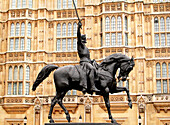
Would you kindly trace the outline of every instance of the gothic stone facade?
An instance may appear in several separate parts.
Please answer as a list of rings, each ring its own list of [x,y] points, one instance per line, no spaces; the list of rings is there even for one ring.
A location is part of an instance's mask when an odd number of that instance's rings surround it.
[[[75,0],[79,15],[83,23],[82,33],[87,35],[87,45],[90,49],[92,59],[96,59],[99,64],[105,57],[113,53],[122,53],[135,58],[135,68],[130,74],[126,82],[117,84],[120,86],[127,86],[130,90],[131,96],[133,103],[133,109],[128,108],[126,93],[122,93],[110,95],[111,109],[114,118],[122,125],[137,125],[139,121],[139,116],[141,116],[142,125],[170,125],[170,119],[170,58],[170,0],[141,0],[137,1],[133,0]],[[0,3],[0,110],[1,114],[0,121],[0,125],[23,125],[25,115],[26,116],[28,125],[42,125],[48,121],[48,114],[52,97],[55,95],[55,88],[53,82],[53,75],[51,75],[38,87],[36,92],[32,92],[31,88],[38,73],[46,64],[54,64],[60,66],[79,64],[79,60],[76,49],[76,41],[77,19],[73,5],[71,0],[1,0]],[[64,99],[64,103],[72,117],[71,122],[80,122],[79,117],[82,116],[82,122],[111,122],[108,118],[106,108],[102,97],[94,95],[87,95],[83,96],[81,92],[71,90]],[[53,112],[54,122],[66,122],[65,115],[59,106],[56,105]]]

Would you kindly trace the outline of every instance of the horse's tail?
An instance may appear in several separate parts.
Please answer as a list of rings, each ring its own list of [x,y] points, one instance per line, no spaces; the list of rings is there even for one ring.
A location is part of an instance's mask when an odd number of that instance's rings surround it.
[[[49,76],[52,71],[58,68],[58,66],[54,65],[46,65],[46,66],[42,68],[42,69],[39,73],[36,79],[36,80],[33,85],[32,90],[35,91],[38,85],[45,79]]]

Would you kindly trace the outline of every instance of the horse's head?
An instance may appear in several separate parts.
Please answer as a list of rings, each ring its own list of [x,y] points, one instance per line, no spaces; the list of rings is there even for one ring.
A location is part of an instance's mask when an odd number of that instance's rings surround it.
[[[127,78],[129,74],[133,69],[133,68],[135,65],[133,56],[131,59],[127,59],[123,60],[120,61],[120,70],[119,74],[118,79],[122,78],[122,81],[126,81]]]

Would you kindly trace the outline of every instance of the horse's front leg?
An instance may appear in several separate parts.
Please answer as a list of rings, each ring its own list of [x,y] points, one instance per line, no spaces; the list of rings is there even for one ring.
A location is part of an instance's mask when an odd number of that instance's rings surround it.
[[[129,92],[129,91],[130,90],[125,87],[117,87],[116,90],[118,92],[126,91],[128,99],[129,104],[128,102],[128,104],[131,109],[132,109],[132,103]]]
[[[105,101],[105,105],[106,105],[108,111],[109,119],[111,119],[112,124],[113,123],[117,123],[119,125],[113,117],[112,118],[110,107],[109,94],[110,93],[107,93],[103,95]]]

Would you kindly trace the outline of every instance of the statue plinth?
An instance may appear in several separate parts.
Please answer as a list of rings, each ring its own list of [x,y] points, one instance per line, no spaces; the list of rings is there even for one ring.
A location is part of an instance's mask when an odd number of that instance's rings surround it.
[[[112,123],[45,123],[45,125],[118,125],[120,124]]]

